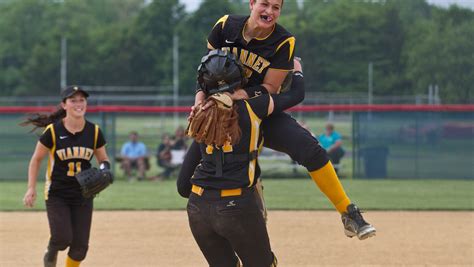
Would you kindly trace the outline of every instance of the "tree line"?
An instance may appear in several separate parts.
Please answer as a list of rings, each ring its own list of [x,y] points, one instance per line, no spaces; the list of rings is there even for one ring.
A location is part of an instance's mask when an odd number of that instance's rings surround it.
[[[188,14],[179,0],[157,0],[153,1],[133,0],[1,0],[0,5],[0,95],[56,95],[60,84],[61,38],[67,38],[67,83],[98,86],[163,86],[163,94],[170,94],[169,87],[173,81],[173,36],[179,37],[179,74],[180,94],[193,94],[195,87],[196,68],[206,49],[207,35],[217,19],[225,14],[248,14],[248,0],[204,0],[196,11]],[[374,95],[409,95],[426,93],[429,85],[438,85],[443,103],[471,103],[474,84],[474,14],[472,10],[455,6],[445,9],[430,5],[424,0],[389,0],[367,1],[345,0],[306,0],[299,3],[295,0],[285,0],[279,23],[296,36],[296,55],[303,58],[307,92],[367,92],[368,76],[368,64],[373,63]]]

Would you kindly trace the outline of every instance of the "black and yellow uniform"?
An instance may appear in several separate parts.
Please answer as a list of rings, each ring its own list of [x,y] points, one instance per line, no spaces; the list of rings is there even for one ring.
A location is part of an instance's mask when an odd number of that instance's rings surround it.
[[[195,170],[194,176],[191,180],[193,193],[189,197],[187,209],[190,226],[194,237],[210,266],[237,266],[238,260],[236,252],[244,266],[254,267],[271,266],[276,260],[271,250],[267,229],[255,196],[254,185],[260,173],[257,160],[257,152],[262,139],[260,126],[263,118],[268,115],[269,95],[265,95],[247,100],[238,101],[233,104],[238,106],[239,124],[242,134],[239,144],[229,144],[219,148],[200,144],[200,149],[203,159],[201,163]]]
[[[85,258],[88,248],[93,206],[93,198],[86,199],[82,196],[79,185],[75,177],[76,174],[82,170],[91,168],[91,160],[94,155],[94,150],[101,147],[106,144],[104,137],[98,126],[86,120],[83,130],[74,134],[70,133],[65,127],[61,119],[60,120],[47,126],[40,138],[39,141],[50,150],[46,174],[45,195],[47,212],[50,228],[50,234],[49,249],[54,251],[63,250],[69,247],[68,256],[75,261],[81,261]]]
[[[295,38],[282,27],[276,23],[272,32],[265,38],[254,38],[248,42],[244,39],[243,34],[248,17],[225,15],[217,21],[208,37],[208,47],[216,49],[227,49],[233,52],[247,68],[248,88],[257,90],[262,83],[267,72],[271,68],[283,71],[292,70],[295,45]],[[350,202],[330,162],[326,152],[315,138],[295,120],[285,112],[275,112],[263,121],[262,126],[264,138],[264,146],[287,154],[295,161],[304,166],[321,191],[326,195],[340,213],[346,212],[346,209]],[[199,164],[201,157],[197,146],[194,142],[190,147],[183,163],[179,176],[180,180],[190,179],[195,168]],[[250,92],[249,97],[253,97],[262,93],[255,91],[253,96]]]
[[[278,24],[275,24],[272,32],[264,38],[259,38],[253,39],[248,42],[244,39],[243,33],[244,33],[248,16],[225,15],[217,21],[208,37],[208,44],[215,49],[226,49],[232,52],[241,62],[246,68],[246,76],[248,79],[248,85],[253,86],[262,84],[268,69],[275,69],[283,71],[289,71],[293,69],[293,63],[295,43],[295,37]]]

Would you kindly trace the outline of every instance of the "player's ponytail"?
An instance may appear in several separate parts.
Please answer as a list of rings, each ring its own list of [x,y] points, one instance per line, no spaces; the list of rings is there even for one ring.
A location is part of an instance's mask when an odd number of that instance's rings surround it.
[[[50,124],[58,121],[66,116],[66,112],[59,104],[56,111],[52,113],[48,114],[38,114],[40,113],[33,114],[20,124],[22,126],[26,126],[30,124],[34,125],[36,127],[31,130],[33,131],[37,129],[38,128],[43,128]]]

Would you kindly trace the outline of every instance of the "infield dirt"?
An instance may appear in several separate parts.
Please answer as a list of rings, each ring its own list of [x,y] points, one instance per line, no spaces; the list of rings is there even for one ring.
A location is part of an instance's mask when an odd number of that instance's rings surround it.
[[[378,233],[375,237],[362,241],[345,237],[339,215],[333,211],[270,211],[268,226],[272,248],[279,261],[279,266],[326,266],[333,265],[356,266],[391,266],[424,265],[474,266],[474,212],[390,212],[370,211],[364,214],[365,218],[377,227]],[[185,211],[94,211],[91,238],[88,256],[81,266],[102,267],[108,266],[121,267],[163,266],[178,267],[184,266],[197,267],[207,265],[190,232]],[[49,236],[49,231],[45,212],[0,212],[0,267],[35,267],[42,266],[42,258]],[[65,252],[61,252],[58,261],[58,266],[64,266]]]

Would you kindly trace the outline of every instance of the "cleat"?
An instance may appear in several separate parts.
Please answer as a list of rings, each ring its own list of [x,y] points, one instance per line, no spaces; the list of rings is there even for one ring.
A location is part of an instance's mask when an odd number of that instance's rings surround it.
[[[354,204],[350,204],[347,208],[347,212],[342,214],[341,218],[344,226],[345,232],[344,230],[346,236],[351,238],[357,236],[359,240],[363,240],[376,235],[376,228],[369,224],[364,220],[358,207]]]
[[[43,260],[44,264],[44,267],[56,267],[58,251],[55,251],[51,250],[48,248],[45,253]]]

